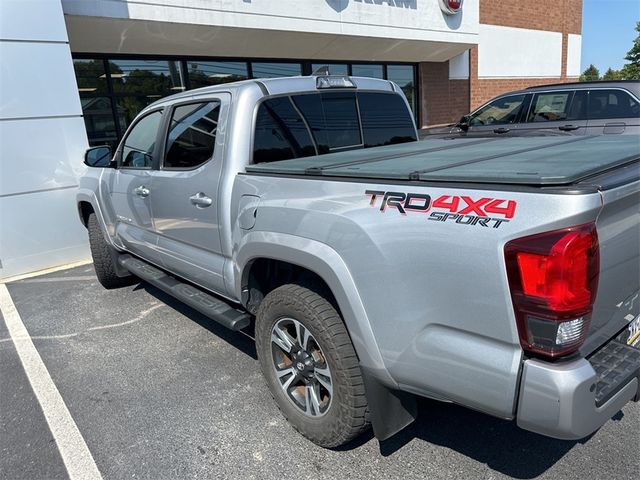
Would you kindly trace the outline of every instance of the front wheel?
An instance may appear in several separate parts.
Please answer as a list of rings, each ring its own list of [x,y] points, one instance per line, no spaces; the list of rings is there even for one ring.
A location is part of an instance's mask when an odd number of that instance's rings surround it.
[[[110,289],[122,287],[130,284],[135,281],[135,277],[130,275],[123,277],[118,274],[112,247],[106,242],[96,216],[95,213],[91,213],[88,218],[87,222],[87,226],[90,248],[94,267],[97,278],[103,287]]]
[[[300,433],[318,445],[329,448],[337,447],[350,441],[368,428],[368,411],[361,371],[356,354],[342,319],[331,303],[314,291],[296,284],[289,284],[278,288],[268,294],[260,306],[256,319],[256,348],[262,371],[268,386],[278,406],[285,417]]]

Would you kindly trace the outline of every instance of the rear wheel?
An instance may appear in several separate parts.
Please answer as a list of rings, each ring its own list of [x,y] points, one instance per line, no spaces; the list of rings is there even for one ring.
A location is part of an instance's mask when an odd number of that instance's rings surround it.
[[[131,284],[136,278],[129,275],[123,277],[118,275],[116,270],[115,257],[113,254],[113,248],[105,240],[95,213],[91,213],[88,218],[87,225],[90,246],[95,272],[99,282],[107,289],[117,288]]]
[[[353,439],[369,427],[368,414],[363,382],[356,354],[342,319],[332,304],[313,290],[294,284],[289,284],[278,288],[267,295],[260,306],[256,321],[256,347],[263,374],[278,406],[287,420],[303,435],[320,446],[331,448],[339,446]]]

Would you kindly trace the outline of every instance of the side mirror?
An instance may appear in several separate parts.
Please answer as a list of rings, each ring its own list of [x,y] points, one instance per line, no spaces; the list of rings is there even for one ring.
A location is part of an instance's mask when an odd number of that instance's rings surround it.
[[[96,146],[88,149],[85,153],[84,161],[85,165],[91,167],[102,168],[113,167],[112,162],[112,154],[111,147],[107,146]]]
[[[459,121],[455,126],[466,132],[468,130],[469,126],[469,115],[464,115]]]

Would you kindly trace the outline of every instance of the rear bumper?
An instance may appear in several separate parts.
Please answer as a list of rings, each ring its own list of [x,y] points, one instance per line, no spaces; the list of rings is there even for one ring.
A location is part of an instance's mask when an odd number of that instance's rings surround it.
[[[517,414],[517,424],[521,428],[551,437],[568,440],[584,438],[594,432],[631,400],[638,400],[640,380],[640,350],[624,345],[614,339],[588,359],[579,359],[571,362],[555,364],[533,359],[524,362]]]

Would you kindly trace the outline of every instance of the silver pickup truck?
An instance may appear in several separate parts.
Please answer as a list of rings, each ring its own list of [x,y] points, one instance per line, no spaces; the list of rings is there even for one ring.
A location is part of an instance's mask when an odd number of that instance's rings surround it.
[[[420,142],[406,99],[397,85],[383,80],[323,76],[248,81],[195,90],[169,97],[147,107],[130,127],[113,156],[107,146],[89,149],[84,157],[89,169],[81,180],[76,202],[81,220],[87,228],[97,277],[107,289],[124,285],[136,278],[149,282],[230,329],[254,332],[258,359],[267,384],[282,413],[299,432],[324,448],[343,445],[372,425],[377,438],[386,439],[412,422],[416,415],[416,395],[455,403],[515,422],[522,428],[555,438],[576,439],[590,435],[632,399],[638,401],[640,374],[640,145],[638,136],[618,136],[432,140]]]

